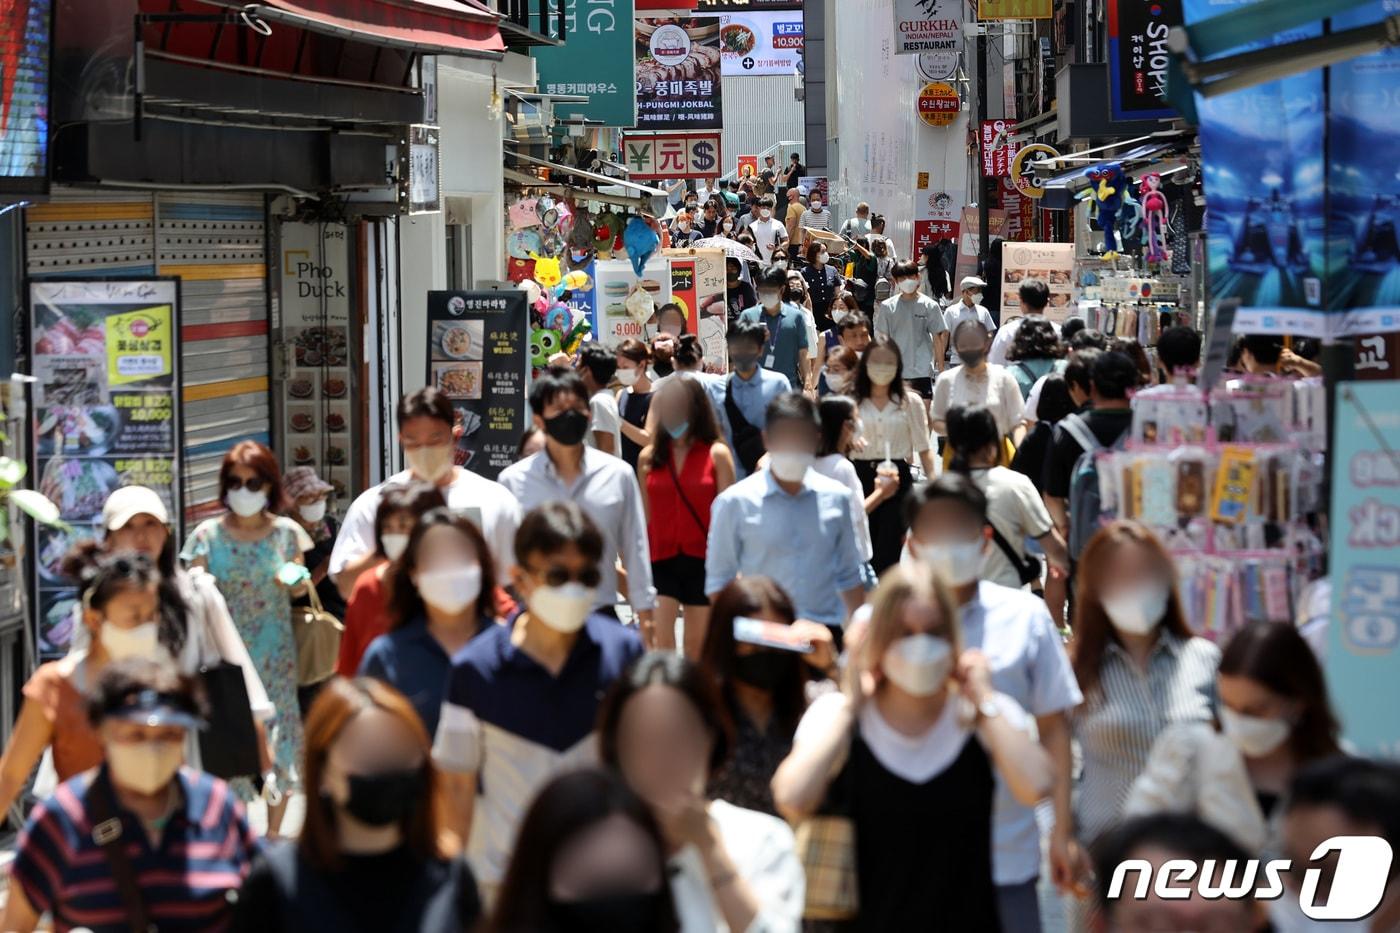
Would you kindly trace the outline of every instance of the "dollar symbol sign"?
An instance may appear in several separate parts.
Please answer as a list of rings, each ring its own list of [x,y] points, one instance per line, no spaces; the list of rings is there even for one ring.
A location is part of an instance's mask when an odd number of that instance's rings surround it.
[[[694,145],[692,153],[692,166],[697,171],[705,172],[714,168],[716,164],[716,159],[713,153],[714,146],[711,142],[703,141]]]

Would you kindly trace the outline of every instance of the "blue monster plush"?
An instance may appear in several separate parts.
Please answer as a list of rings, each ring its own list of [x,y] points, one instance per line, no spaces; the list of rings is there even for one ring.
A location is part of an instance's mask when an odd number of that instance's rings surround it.
[[[623,242],[636,276],[641,277],[646,263],[659,247],[660,239],[657,233],[646,221],[639,217],[632,217],[628,222],[623,234]]]
[[[1107,163],[1089,168],[1085,173],[1091,183],[1086,196],[1097,205],[1097,218],[1104,235],[1104,260],[1116,259],[1119,255],[1116,229],[1119,211],[1123,204],[1128,182],[1120,163]]]

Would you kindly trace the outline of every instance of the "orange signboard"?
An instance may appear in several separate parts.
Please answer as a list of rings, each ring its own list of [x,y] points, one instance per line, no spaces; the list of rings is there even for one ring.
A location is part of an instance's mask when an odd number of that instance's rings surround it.
[[[1033,19],[1052,19],[1054,5],[1053,0],[978,0],[977,20]]]
[[[953,122],[961,109],[961,101],[957,90],[952,84],[945,82],[933,82],[924,86],[919,95],[917,101],[919,117],[925,123],[932,126],[948,126]]]

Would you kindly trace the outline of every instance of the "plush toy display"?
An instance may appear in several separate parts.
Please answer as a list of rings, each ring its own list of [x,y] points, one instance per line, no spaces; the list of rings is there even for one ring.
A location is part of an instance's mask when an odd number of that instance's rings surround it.
[[[1146,237],[1146,248],[1145,257],[1148,262],[1162,262],[1167,259],[1166,246],[1169,219],[1167,199],[1162,191],[1162,183],[1160,174],[1154,172],[1146,175],[1140,181],[1139,197],[1145,217]]]
[[[1127,179],[1120,164],[1115,162],[1094,166],[1086,171],[1086,176],[1092,184],[1084,196],[1092,200],[1097,207],[1097,219],[1104,235],[1104,248],[1103,259],[1108,260],[1116,259],[1119,255],[1116,228],[1119,213],[1127,185]]]
[[[547,257],[532,253],[530,257],[535,263],[533,279],[545,290],[551,290],[562,281],[562,275],[559,258]]]
[[[647,262],[660,246],[660,238],[656,231],[646,221],[639,217],[632,217],[628,222],[623,235],[623,239],[634,273],[640,278]]]

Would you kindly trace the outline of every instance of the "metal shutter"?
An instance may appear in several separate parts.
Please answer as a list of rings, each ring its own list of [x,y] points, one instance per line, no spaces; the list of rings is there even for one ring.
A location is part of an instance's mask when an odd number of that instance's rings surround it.
[[[109,193],[56,189],[50,202],[26,207],[27,273],[36,277],[150,274],[155,273],[152,195],[148,193]]]
[[[224,455],[239,440],[249,439],[270,445],[268,301],[266,288],[265,209],[261,193],[159,193],[155,199],[157,273],[182,278],[182,340],[185,504],[187,521],[192,522],[218,511],[217,488],[219,466]]]

